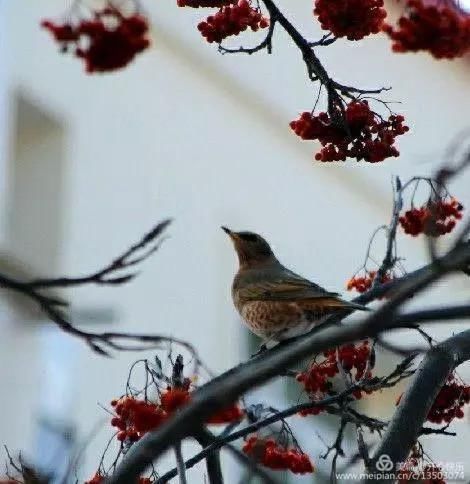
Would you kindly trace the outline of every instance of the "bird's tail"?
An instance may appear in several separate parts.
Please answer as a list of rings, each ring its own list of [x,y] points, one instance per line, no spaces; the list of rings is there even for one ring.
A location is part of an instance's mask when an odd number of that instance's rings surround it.
[[[330,308],[345,309],[351,309],[363,311],[371,311],[371,309],[361,304],[356,303],[352,301],[347,301],[343,299],[337,297],[335,298],[328,298],[327,303],[326,301],[326,306]]]
[[[349,308],[362,311],[371,311],[371,309],[363,305],[356,303],[352,301],[344,301],[347,308]]]

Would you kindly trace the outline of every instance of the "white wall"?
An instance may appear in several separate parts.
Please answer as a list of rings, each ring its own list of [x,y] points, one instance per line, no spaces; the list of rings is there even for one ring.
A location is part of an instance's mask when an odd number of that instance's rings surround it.
[[[398,142],[403,155],[378,166],[362,165],[327,166],[312,163],[313,145],[303,143],[289,131],[288,122],[313,104],[315,92],[307,81],[300,57],[280,32],[272,58],[264,54],[254,57],[218,56],[214,49],[199,38],[194,22],[204,13],[178,9],[172,3],[147,6],[154,22],[155,46],[124,71],[113,75],[86,76],[77,60],[60,55],[46,32],[37,27],[41,18],[61,13],[64,3],[58,0],[31,3],[23,0],[3,4],[3,51],[0,72],[5,72],[0,97],[19,92],[40,110],[60,119],[67,136],[64,161],[64,240],[58,255],[60,273],[86,273],[107,262],[160,219],[173,215],[172,237],[150,261],[146,262],[141,275],[131,285],[109,289],[87,287],[68,292],[75,308],[114,308],[118,315],[112,329],[167,333],[192,341],[212,368],[219,372],[235,364],[244,352],[242,330],[230,301],[229,288],[236,263],[231,245],[219,227],[222,223],[237,229],[253,229],[266,235],[285,264],[332,289],[341,290],[345,281],[361,262],[371,231],[390,217],[390,175],[430,174],[440,161],[443,150],[455,135],[466,126],[470,100],[464,93],[469,70],[465,62],[438,63],[424,56],[392,56],[384,38],[348,45],[341,43],[319,53],[338,80],[362,86],[394,85],[387,98],[404,102],[398,109],[408,117],[413,131]],[[97,406],[122,391],[128,364],[135,356],[125,354],[113,359],[103,359],[78,344],[76,383],[73,412],[83,438],[104,414]],[[31,448],[32,430],[27,425],[13,432],[8,423],[21,418],[33,420],[30,403],[34,397],[35,383],[3,396],[0,433],[12,448]],[[2,381],[9,376],[8,367],[29,375],[31,365],[41,372],[41,354],[27,348],[38,344],[32,332],[16,332],[12,326],[1,343]],[[279,3],[314,38],[320,35],[310,21],[311,2],[296,2],[295,6],[286,0]],[[400,242],[409,270],[425,260],[424,243],[402,237]],[[91,443],[85,473],[94,469],[107,432],[102,433]],[[468,297],[469,282],[457,281],[441,289],[455,300]],[[469,207],[468,176],[455,184],[455,194]],[[2,146],[1,167],[11,158],[11,146]],[[315,459],[325,449],[307,439],[316,450]],[[453,330],[449,325],[436,333],[448,334]],[[427,305],[426,299],[418,298],[413,305]],[[191,478],[203,483],[201,471]],[[13,130],[7,125],[2,129],[7,133]]]

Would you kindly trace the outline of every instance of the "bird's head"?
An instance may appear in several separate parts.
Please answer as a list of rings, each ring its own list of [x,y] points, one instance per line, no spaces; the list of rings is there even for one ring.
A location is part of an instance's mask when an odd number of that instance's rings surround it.
[[[271,248],[264,238],[257,234],[256,233],[244,231],[240,232],[235,232],[223,226],[222,225],[222,230],[228,234],[233,243],[239,259],[239,263],[241,267],[249,267],[276,260]]]

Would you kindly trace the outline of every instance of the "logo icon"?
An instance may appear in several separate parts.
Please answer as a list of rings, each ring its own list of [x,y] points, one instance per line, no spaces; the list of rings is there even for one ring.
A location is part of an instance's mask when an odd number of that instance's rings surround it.
[[[391,471],[393,468],[393,463],[389,455],[386,454],[382,454],[379,458],[376,463],[376,467],[378,471],[385,472]]]

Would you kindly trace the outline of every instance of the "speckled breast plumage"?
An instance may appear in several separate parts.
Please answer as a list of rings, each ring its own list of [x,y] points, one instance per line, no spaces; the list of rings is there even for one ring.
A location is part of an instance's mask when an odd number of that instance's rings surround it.
[[[316,302],[304,302],[300,304],[297,302],[275,301],[252,301],[243,303],[240,301],[235,301],[235,305],[242,318],[251,331],[264,339],[282,339],[283,333],[287,336],[291,336],[292,330],[298,329],[300,334],[317,322],[321,321],[324,316],[332,311],[326,311],[325,307],[320,305]]]

